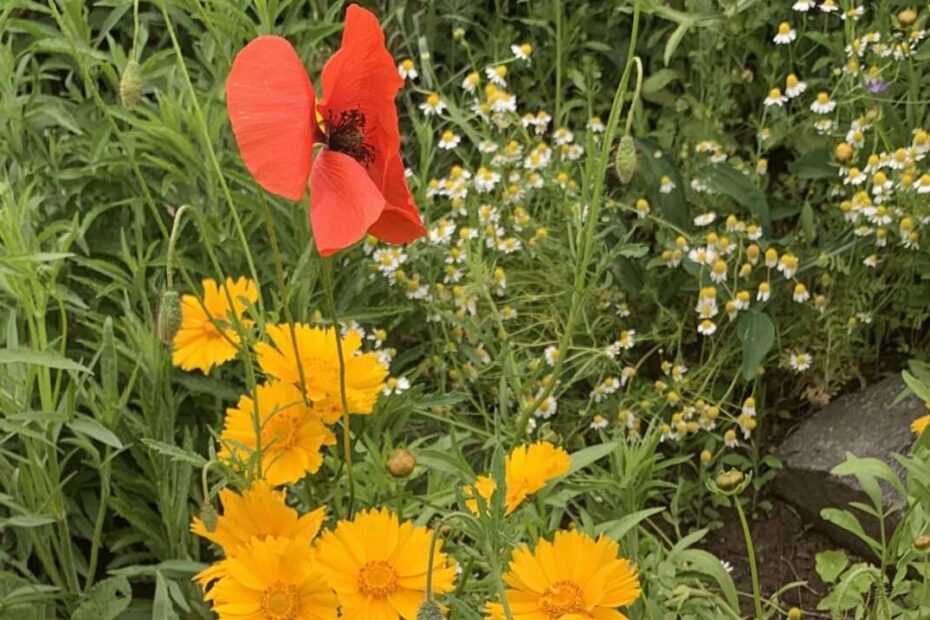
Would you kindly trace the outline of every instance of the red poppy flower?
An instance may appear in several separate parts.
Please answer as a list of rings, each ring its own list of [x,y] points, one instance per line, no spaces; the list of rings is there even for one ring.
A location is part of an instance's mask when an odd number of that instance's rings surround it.
[[[284,38],[268,35],[257,37],[236,55],[226,86],[229,117],[246,167],[263,189],[288,199],[299,201],[310,183],[310,222],[320,254],[326,256],[353,244],[369,233],[389,243],[409,243],[426,232],[405,181],[395,100],[403,82],[385,45],[383,32],[374,14],[354,4],[348,7],[341,47],[325,64],[322,74],[322,99],[318,102],[309,77],[296,51]],[[315,143],[322,144],[314,158]]]

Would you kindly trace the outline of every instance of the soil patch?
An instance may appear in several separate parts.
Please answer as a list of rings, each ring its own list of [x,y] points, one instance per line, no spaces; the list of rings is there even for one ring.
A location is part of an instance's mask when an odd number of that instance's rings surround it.
[[[756,551],[762,596],[766,599],[792,582],[807,582],[782,592],[779,598],[784,607],[797,606],[807,613],[814,612],[817,604],[826,594],[829,588],[818,576],[815,570],[815,557],[820,551],[836,549],[837,545],[805,523],[794,509],[775,497],[773,512],[749,515],[751,532]],[[708,535],[706,549],[732,566],[731,574],[740,593],[752,593],[752,586],[749,565],[740,523],[734,510],[728,508],[719,515],[723,526]],[[743,614],[752,614],[752,601],[748,597],[741,600]]]

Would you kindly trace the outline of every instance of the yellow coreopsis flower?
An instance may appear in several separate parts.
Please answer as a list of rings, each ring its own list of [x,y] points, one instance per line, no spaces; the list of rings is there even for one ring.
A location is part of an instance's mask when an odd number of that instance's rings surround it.
[[[506,496],[505,500],[506,514],[510,514],[529,496],[539,491],[551,480],[567,473],[571,466],[570,457],[565,450],[549,442],[542,441],[529,445],[520,445],[506,457],[505,470]],[[465,487],[466,495],[472,496],[475,489],[488,504],[496,488],[496,482],[490,476],[479,476],[473,487]],[[469,499],[466,504],[473,513],[478,514],[478,502],[474,499]]]
[[[237,281],[227,277],[223,290],[211,279],[203,280],[203,304],[193,295],[184,295],[181,300],[182,316],[181,326],[173,341],[172,363],[185,370],[199,369],[206,374],[215,366],[221,365],[235,357],[240,335],[229,325],[234,317],[241,319],[246,306],[259,298],[255,282],[241,276]],[[252,323],[243,319],[242,323],[248,326]]]
[[[334,424],[343,414],[340,387],[340,368],[335,331],[331,328],[319,328],[297,323],[293,325],[293,338],[288,324],[265,326],[272,344],[260,343],[254,346],[259,365],[266,374],[279,380],[306,390],[307,397],[325,422]],[[388,376],[388,369],[376,354],[361,352],[362,337],[356,332],[351,331],[341,338],[345,367],[345,383],[347,404],[350,413],[370,414]],[[301,367],[303,371],[303,381],[301,381]]]
[[[288,383],[275,381],[257,386],[258,413],[261,421],[262,478],[274,486],[298,481],[308,473],[315,473],[322,464],[321,447],[335,444],[335,437],[325,424],[320,414],[308,405],[299,389]],[[234,454],[240,460],[248,460],[252,452],[258,448],[254,424],[256,404],[252,397],[243,395],[235,407],[227,409],[223,432],[221,436],[222,448],[219,457],[228,461]]]
[[[918,436],[922,435],[930,423],[930,413],[917,419],[911,424],[911,429],[914,434]]]
[[[276,491],[266,482],[258,481],[240,495],[227,488],[220,491],[219,498],[224,513],[217,519],[215,530],[208,531],[202,520],[195,517],[191,524],[191,532],[207,539],[221,547],[227,560],[237,556],[240,549],[253,539],[284,537],[296,540],[307,548],[318,533],[325,516],[325,509],[321,508],[300,517],[295,509],[287,506],[284,493]],[[226,561],[220,561],[202,572],[196,578],[204,587],[215,579],[225,575],[227,566]]]
[[[418,609],[425,599],[426,581],[432,532],[426,528],[415,526],[410,522],[400,523],[396,515],[386,509],[363,511],[351,521],[340,521],[334,530],[324,533],[316,543],[316,565],[337,596],[342,607],[343,617],[348,619],[415,620]],[[454,588],[455,564],[440,550],[441,542],[437,542],[432,573],[432,594],[442,594],[450,591]]]
[[[228,570],[205,595],[206,600],[210,601],[220,620],[336,620],[339,601],[315,566],[311,547],[305,541],[289,538],[254,539],[241,548],[236,557],[227,561]]]
[[[603,536],[596,540],[578,531],[561,531],[556,533],[553,542],[540,540],[532,553],[525,543],[513,553],[508,572],[503,577],[507,590],[507,601],[514,620],[626,620],[627,616],[616,610],[634,602],[641,594],[640,584],[634,568],[628,560],[618,557],[619,548],[616,542]],[[505,616],[501,603],[488,603],[486,610],[489,620],[504,620]]]

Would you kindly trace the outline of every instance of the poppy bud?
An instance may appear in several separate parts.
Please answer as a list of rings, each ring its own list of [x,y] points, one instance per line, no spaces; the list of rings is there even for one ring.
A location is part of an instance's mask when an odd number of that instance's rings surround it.
[[[717,487],[723,491],[730,491],[736,488],[744,479],[744,475],[740,471],[733,469],[719,473],[715,480]]]
[[[433,601],[427,599],[420,607],[417,613],[416,620],[444,620],[444,616],[438,605]]]
[[[216,530],[219,516],[216,509],[212,503],[207,498],[201,505],[200,517],[207,532],[212,533]]]
[[[390,474],[396,478],[404,478],[412,474],[417,464],[416,457],[408,450],[404,448],[395,448],[389,456],[386,466]]]
[[[638,165],[638,161],[634,139],[628,134],[622,137],[618,145],[615,164],[617,174],[623,184],[628,184],[636,172]]]
[[[128,109],[132,108],[140,102],[142,91],[142,78],[140,65],[134,60],[129,60],[126,65],[121,76],[119,84],[119,95],[121,104]]]
[[[913,544],[914,548],[918,551],[923,552],[930,550],[930,535],[923,534],[914,539]]]
[[[157,316],[157,335],[164,344],[171,345],[180,328],[182,320],[182,313],[179,295],[176,291],[163,291],[159,304]]]

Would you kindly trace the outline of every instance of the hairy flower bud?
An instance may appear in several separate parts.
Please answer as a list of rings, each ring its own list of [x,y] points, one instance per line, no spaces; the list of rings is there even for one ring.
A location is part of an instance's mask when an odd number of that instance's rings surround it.
[[[157,315],[157,334],[160,340],[165,344],[171,345],[175,337],[180,328],[182,320],[182,313],[179,295],[176,291],[163,291],[159,304]]]
[[[218,523],[218,512],[212,503],[207,499],[201,504],[200,517],[207,532],[212,533],[216,530]]]
[[[126,108],[130,109],[137,105],[141,98],[142,90],[142,77],[140,64],[133,60],[129,60],[126,65],[121,76],[119,84],[119,95],[121,104]]]
[[[420,607],[417,613],[416,620],[444,620],[444,616],[438,605],[433,601],[427,599]]]
[[[390,474],[396,478],[404,478],[412,474],[417,464],[416,457],[408,450],[404,448],[395,448],[388,458],[386,466]]]
[[[617,149],[615,165],[617,174],[623,184],[628,184],[635,174],[638,167],[638,160],[634,138],[628,134],[622,137],[620,141]]]

